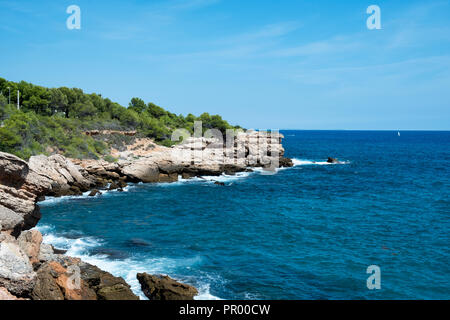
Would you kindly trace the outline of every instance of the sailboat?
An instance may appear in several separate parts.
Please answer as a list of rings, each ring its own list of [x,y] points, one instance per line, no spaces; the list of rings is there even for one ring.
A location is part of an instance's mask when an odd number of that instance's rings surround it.
[[[398,130],[398,135],[400,138],[401,135],[399,131]]]

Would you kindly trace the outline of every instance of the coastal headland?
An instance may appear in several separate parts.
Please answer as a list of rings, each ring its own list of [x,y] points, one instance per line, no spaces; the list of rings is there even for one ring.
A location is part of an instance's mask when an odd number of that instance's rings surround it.
[[[238,133],[224,144],[220,139],[200,137],[184,139],[182,143],[167,147],[154,144],[150,139],[140,139],[120,150],[112,150],[115,161],[67,158],[60,154],[31,156],[27,162],[11,154],[0,152],[0,299],[65,300],[132,300],[139,299],[124,280],[74,257],[67,256],[65,252],[44,243],[41,233],[34,228],[41,218],[38,202],[49,196],[57,197],[89,193],[92,197],[114,189],[121,191],[130,183],[168,183],[195,177],[228,175],[260,168],[267,174],[272,174],[280,167],[292,167],[292,161],[284,157],[282,142],[283,135],[276,132],[247,131]],[[151,299],[190,300],[198,291],[189,285],[180,284],[171,278],[142,274],[138,277],[142,286],[144,294]],[[121,132],[108,132],[115,135],[132,134]],[[105,132],[90,133],[91,135],[105,134]]]

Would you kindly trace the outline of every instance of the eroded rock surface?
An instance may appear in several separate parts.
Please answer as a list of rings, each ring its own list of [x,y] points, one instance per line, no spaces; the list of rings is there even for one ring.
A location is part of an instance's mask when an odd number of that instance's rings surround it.
[[[8,237],[0,241],[0,286],[6,288],[11,293],[17,296],[22,297],[27,296],[32,290],[34,286],[36,276],[31,263],[27,255],[20,247],[17,242]]]
[[[139,300],[139,298],[131,291],[130,287],[122,278],[113,276],[109,273],[102,270],[97,267],[87,263],[81,262],[79,266],[81,273],[81,278],[90,288],[94,290],[99,300]]]
[[[167,276],[155,275],[150,275],[146,273],[138,273],[137,278],[141,284],[142,290],[147,297],[151,300],[193,300],[194,296],[198,295],[197,289],[192,286],[186,284],[180,283],[174,280]]]
[[[230,175],[243,171],[251,171],[250,167],[261,167],[269,170],[292,166],[292,160],[284,158],[284,150],[281,144],[282,134],[250,131],[238,134],[230,143],[223,145],[220,138],[189,138],[183,143],[170,148],[155,145],[142,141],[136,141],[136,146],[128,148],[123,152],[116,150],[119,160],[113,163],[102,160],[84,160],[68,159],[60,155],[30,157],[28,163],[13,155],[0,152],[0,299],[15,299],[20,298],[44,300],[134,300],[139,299],[124,280],[78,259],[66,256],[64,251],[54,249],[51,245],[42,243],[42,236],[38,230],[31,230],[38,222],[41,216],[37,201],[47,196],[79,195],[88,191],[94,196],[105,189],[121,191],[127,186],[127,182],[175,182],[181,177],[186,179],[198,176],[217,176],[223,173]],[[159,300],[190,300],[199,293],[194,287],[180,283],[166,276],[154,276],[146,274],[138,274],[138,278],[147,297]],[[146,150],[136,147],[142,145]]]

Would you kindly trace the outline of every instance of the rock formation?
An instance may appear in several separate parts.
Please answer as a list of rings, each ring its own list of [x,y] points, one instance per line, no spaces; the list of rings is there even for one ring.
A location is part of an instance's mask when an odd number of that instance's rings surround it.
[[[139,149],[118,153],[120,159],[115,163],[109,163],[105,161],[87,160],[80,160],[72,159],[72,162],[81,167],[83,171],[91,176],[88,180],[94,181],[109,180],[116,184],[122,179],[131,182],[143,182],[147,183],[166,182],[176,182],[181,175],[184,179],[199,176],[229,174],[248,170],[248,167],[262,167],[270,170],[274,170],[279,167],[293,167],[292,161],[284,157],[284,150],[281,144],[282,134],[250,131],[245,133],[238,133],[230,143],[224,142],[217,138],[188,138],[183,143],[170,148],[159,146],[146,153]]]
[[[120,161],[112,163],[102,160],[84,160],[68,159],[60,155],[46,156],[42,155],[30,157],[28,163],[13,155],[0,152],[0,299],[71,300],[133,300],[138,299],[124,280],[77,259],[66,256],[64,251],[55,250],[51,245],[42,243],[42,236],[38,230],[31,230],[38,222],[41,216],[37,202],[47,196],[79,195],[89,191],[92,197],[106,189],[122,191],[129,182],[175,182],[180,175],[185,179],[197,176],[231,174],[242,171],[250,171],[249,167],[262,167],[272,171],[281,166],[292,167],[292,160],[284,158],[284,150],[281,144],[282,135],[250,131],[246,133],[240,133],[227,144],[222,144],[219,138],[189,138],[183,143],[170,148],[156,146],[145,151],[127,149],[125,153],[119,155]],[[138,278],[146,295],[151,299],[168,300],[182,300],[191,299],[198,294],[196,289],[188,285],[181,284],[168,277],[139,274]]]
[[[338,164],[340,163],[338,159],[334,158],[328,157],[327,163],[334,164]]]
[[[189,285],[183,284],[176,281],[167,276],[160,276],[151,275],[144,273],[138,273],[137,278],[141,284],[142,290],[147,297],[151,300],[193,300],[194,296],[198,295],[198,291],[193,287]]]

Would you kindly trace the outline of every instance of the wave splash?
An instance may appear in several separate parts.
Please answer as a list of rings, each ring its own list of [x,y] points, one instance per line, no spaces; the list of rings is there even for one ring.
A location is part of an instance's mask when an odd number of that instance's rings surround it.
[[[326,161],[317,161],[302,159],[293,158],[292,160],[295,168],[297,166],[321,165],[319,166],[326,165],[333,165],[348,164],[351,162],[347,161],[341,161],[338,163],[330,163]]]
[[[107,254],[91,254],[92,250],[101,246],[104,242],[93,237],[82,237],[73,238],[56,235],[53,227],[48,225],[41,225],[36,227],[43,235],[43,242],[54,246],[59,249],[67,250],[67,255],[81,259],[86,262],[96,266],[116,276],[122,277],[131,287],[131,290],[143,300],[149,300],[142,292],[140,285],[136,277],[137,273],[146,272],[150,274],[173,274],[177,268],[188,268],[195,264],[200,263],[202,258],[197,256],[192,258],[186,259],[157,258],[137,259],[132,257],[124,259],[111,259]],[[204,279],[196,279],[199,295],[194,298],[197,300],[222,300],[215,296],[210,293],[210,284],[208,281],[209,276]]]
[[[130,189],[136,186],[136,184],[134,184],[130,183],[129,185],[122,189],[124,191],[120,192],[116,189],[117,190],[99,190],[103,193],[102,194],[98,194],[95,196],[91,197],[88,195],[92,192],[90,191],[84,192],[82,195],[54,197],[46,196],[45,200],[44,200],[37,203],[41,206],[45,206],[52,205],[63,202],[72,200],[93,199],[101,197],[105,197],[110,196],[114,194],[123,193],[130,191]],[[108,184],[107,189],[109,186]]]

